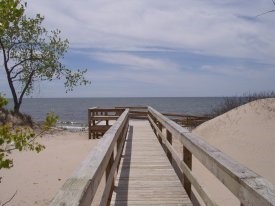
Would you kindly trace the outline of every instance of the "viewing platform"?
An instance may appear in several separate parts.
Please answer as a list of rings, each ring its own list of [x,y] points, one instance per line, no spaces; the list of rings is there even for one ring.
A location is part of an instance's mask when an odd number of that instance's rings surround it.
[[[220,151],[207,143],[184,127],[190,127],[190,120],[181,115],[180,125],[171,119],[172,114],[165,115],[160,113],[151,107],[129,108],[131,107],[108,109],[92,108],[88,110],[89,138],[101,138],[96,148],[92,150],[72,177],[68,179],[53,199],[50,205],[54,206],[61,205],[65,206],[112,205],[120,206],[133,205],[198,205],[202,204],[209,205],[217,205],[198,181],[192,171],[192,156],[196,157],[201,163],[239,199],[241,205],[275,205],[275,190],[274,185],[254,172],[238,163]],[[205,121],[204,117],[192,117],[192,122],[197,122]],[[178,143],[177,148],[181,148],[180,152],[173,146]],[[96,196],[100,202],[95,202]]]

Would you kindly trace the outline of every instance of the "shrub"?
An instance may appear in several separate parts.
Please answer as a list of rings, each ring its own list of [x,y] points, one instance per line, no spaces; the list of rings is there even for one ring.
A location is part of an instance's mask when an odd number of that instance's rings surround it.
[[[4,97],[1,95],[1,92],[0,95],[0,108],[2,108],[8,104],[8,100]]]
[[[13,167],[13,162],[9,155],[13,150],[19,150],[17,151],[27,150],[39,152],[45,148],[44,146],[36,142],[36,138],[41,135],[55,125],[59,117],[53,113],[49,113],[46,117],[44,124],[43,123],[41,133],[37,134],[29,127],[23,127],[25,128],[19,126],[13,122],[5,121],[0,124],[0,169],[5,168],[7,169]],[[13,114],[15,118],[13,121],[18,121],[16,118],[19,118],[24,122],[28,122],[32,124],[33,123],[29,115],[19,114]],[[12,113],[6,111],[1,108],[7,104],[7,100],[2,96],[0,94],[0,108],[1,110],[6,112],[6,115],[12,115]]]
[[[231,97],[225,97],[223,102],[217,107],[212,109],[209,116],[213,118],[217,116],[221,115],[235,108],[258,99],[273,98],[275,97],[275,92],[273,91],[269,92],[265,92],[253,93],[245,93],[241,96]]]

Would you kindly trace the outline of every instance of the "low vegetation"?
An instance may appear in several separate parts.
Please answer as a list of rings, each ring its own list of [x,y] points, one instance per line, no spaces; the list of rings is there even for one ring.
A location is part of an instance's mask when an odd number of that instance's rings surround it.
[[[45,147],[35,140],[47,131],[57,123],[58,117],[53,113],[48,113],[44,122],[41,126],[39,130],[35,132],[32,127],[33,127],[33,122],[30,116],[27,115],[10,112],[2,108],[9,102],[0,94],[0,170],[4,168],[7,169],[11,168],[13,165],[13,161],[10,156],[11,152],[15,150],[21,151],[26,150],[34,151],[39,152],[45,148]]]
[[[209,116],[212,118],[223,114],[235,108],[258,99],[273,98],[275,97],[275,91],[271,91],[272,92],[249,93],[245,93],[241,96],[229,97],[225,97],[223,102],[217,107],[212,109]]]
[[[8,123],[13,125],[16,126],[26,126],[33,127],[35,125],[33,121],[31,116],[23,113],[15,113],[14,111],[5,109],[0,107],[0,124]]]

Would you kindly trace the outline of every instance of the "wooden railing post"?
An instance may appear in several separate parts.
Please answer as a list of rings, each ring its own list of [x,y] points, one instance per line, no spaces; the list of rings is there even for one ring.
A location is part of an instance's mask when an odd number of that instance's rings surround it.
[[[174,149],[167,141],[163,142],[172,154],[173,161],[181,171],[178,175],[181,180],[182,180],[184,188],[191,199],[191,183],[206,205],[210,205],[214,206],[217,205],[208,194],[207,190],[202,187],[197,180],[192,170],[192,156],[196,157],[206,168],[236,196],[241,201],[241,206],[248,205],[275,206],[275,187],[272,183],[230,158],[222,152],[204,141],[196,135],[164,116],[153,108],[148,107],[149,116],[149,120],[157,132],[158,136],[161,136],[163,140],[168,137],[162,134],[159,128],[159,121],[163,127],[171,133],[173,138],[175,138],[181,142],[183,146],[183,158],[179,157],[177,152]],[[189,116],[186,119],[186,125],[189,126],[199,123],[207,118],[197,118],[193,116]]]
[[[106,168],[106,183],[107,185],[108,178],[110,174],[111,169],[114,162],[114,152],[112,152],[110,159]],[[113,191],[114,185],[114,177],[113,177],[111,185],[111,191],[112,191]],[[110,193],[108,198],[108,202],[107,200],[108,203],[108,205],[111,200],[112,196],[112,192],[111,192]]]
[[[157,120],[157,125],[160,131],[162,132],[162,124],[158,121]],[[162,139],[160,135],[158,135],[158,138],[161,144],[162,144]]]
[[[172,145],[172,135],[169,130],[166,129],[166,137],[168,142]],[[171,152],[167,149],[166,153],[167,151],[167,156],[171,164],[172,162],[172,156]]]
[[[91,139],[91,109],[88,109],[88,131],[89,139]]]
[[[104,174],[106,175],[106,183],[100,202],[100,206],[108,205],[108,200],[110,204],[112,192],[114,187],[114,182],[116,175],[116,170],[122,154],[124,141],[125,141],[128,130],[128,124],[129,110],[125,110],[117,120],[104,135],[103,141],[99,141],[97,146],[93,149],[82,163],[80,167],[71,178],[67,179],[67,180],[62,187],[57,193],[53,199],[50,204],[51,206],[70,205],[80,205],[82,206],[91,205],[100,183]],[[120,147],[115,152],[116,148],[115,147],[118,139],[122,137],[124,138],[120,140]],[[92,112],[96,113],[97,112],[95,108],[90,108],[90,112],[88,109],[88,113]],[[101,120],[100,118],[96,120]]]
[[[122,143],[122,147],[123,149],[123,145],[125,142],[124,138],[125,139],[126,138],[129,125],[128,121],[123,128],[120,136],[117,141],[117,151],[118,151]],[[118,173],[121,158],[121,156],[117,166],[117,171]],[[122,156],[122,151],[121,154]],[[122,141],[123,139],[124,141]]]
[[[92,111],[91,116],[93,116],[97,115],[97,112]],[[93,132],[93,139],[95,139],[97,134],[95,133],[97,132]],[[94,127],[95,123],[95,120],[92,120],[92,124]]]
[[[150,113],[148,113],[149,115],[152,119],[155,124],[157,124],[155,117]],[[155,134],[157,135],[156,129],[154,128],[152,124],[151,123],[151,127],[152,127]]]
[[[186,165],[187,165],[190,170],[192,170],[192,154],[187,148],[183,146],[183,160]],[[187,178],[185,174],[183,174],[184,182],[184,187],[189,197],[191,197],[191,183],[188,178]]]
[[[157,124],[157,122],[155,118],[153,116],[152,118],[154,123]],[[156,135],[157,135],[156,129],[154,127],[153,130]]]

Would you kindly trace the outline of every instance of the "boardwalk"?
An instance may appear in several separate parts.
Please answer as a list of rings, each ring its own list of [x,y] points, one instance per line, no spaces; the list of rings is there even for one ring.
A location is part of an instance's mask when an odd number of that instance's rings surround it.
[[[119,168],[118,174],[115,183],[115,188],[112,196],[111,205],[123,206],[126,205],[192,205],[176,174],[158,140],[152,130],[148,121],[144,120],[145,121],[130,121],[131,128],[130,132],[131,132],[126,141]]]
[[[198,196],[208,206],[217,206],[215,201],[201,185],[192,171],[192,155],[200,162],[240,200],[241,205],[275,206],[275,186],[262,177],[232,159],[219,150],[210,145],[197,136],[149,106],[144,112],[134,112],[127,108],[121,114],[121,109],[106,109],[92,108],[88,110],[89,126],[89,138],[96,138],[103,135],[96,148],[92,150],[72,177],[67,180],[52,200],[50,206],[83,206],[98,205],[102,206],[111,205],[121,206],[132,205],[192,205],[187,194],[191,195],[194,205]],[[183,150],[180,157],[172,145],[176,143],[173,139],[177,140]],[[142,118],[147,120],[131,121],[129,126],[129,119]],[[103,189],[100,185],[102,181],[106,182]],[[109,120],[115,120],[113,124],[109,125]],[[177,175],[170,162],[176,167]],[[100,203],[95,202],[98,194]],[[101,125],[102,121],[106,121],[106,125]],[[193,190],[197,193],[194,197]],[[106,132],[106,126],[110,127]]]

